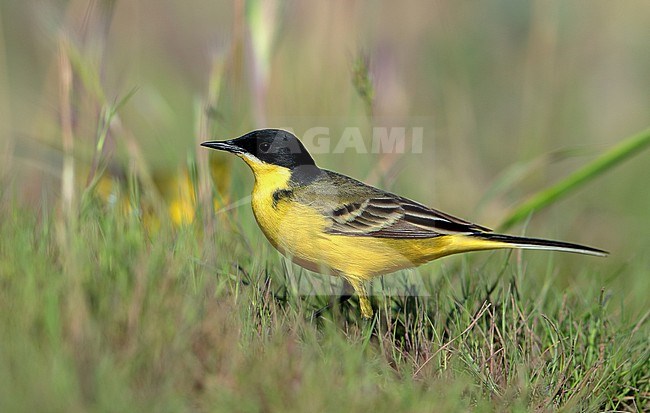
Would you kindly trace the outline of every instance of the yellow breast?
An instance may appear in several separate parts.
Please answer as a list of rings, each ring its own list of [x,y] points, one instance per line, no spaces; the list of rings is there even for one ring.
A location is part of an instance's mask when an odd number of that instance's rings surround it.
[[[329,224],[325,217],[314,209],[306,205],[292,201],[290,197],[273,197],[276,191],[289,188],[290,171],[285,168],[263,164],[254,165],[256,180],[252,196],[252,206],[255,217],[264,234],[275,248],[298,264],[312,271],[337,274],[345,274],[364,279],[419,265],[437,257],[431,254],[433,244],[439,246],[434,250],[440,250],[440,246],[446,242],[445,237],[441,237],[425,242],[421,240],[397,240],[367,237],[359,237],[327,234],[326,230]]]

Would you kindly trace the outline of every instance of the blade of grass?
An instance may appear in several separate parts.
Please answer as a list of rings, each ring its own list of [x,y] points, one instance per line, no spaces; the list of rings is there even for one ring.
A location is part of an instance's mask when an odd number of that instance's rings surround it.
[[[110,131],[114,118],[119,119],[118,111],[133,97],[139,88],[133,88],[122,98],[115,104],[102,103],[102,107],[100,117],[100,121],[97,127],[96,144],[90,171],[87,178],[87,182],[82,195],[82,199],[85,199],[95,188],[101,179],[109,165],[111,159],[102,159],[102,155],[105,143]]]
[[[67,219],[70,220],[73,214],[74,194],[74,165],[73,142],[74,142],[71,100],[73,77],[72,69],[68,53],[67,40],[63,35],[59,42],[59,85],[60,117],[62,144],[64,155],[62,174],[62,187],[61,191],[62,195],[62,206]]]
[[[0,154],[0,161],[2,165],[0,168],[0,178],[4,177],[11,169],[11,165],[13,160],[14,142],[10,133],[11,129],[10,104],[10,94],[7,73],[7,62],[3,26],[0,21],[0,118],[4,120],[0,124]]]
[[[368,118],[372,119],[375,94],[375,89],[370,70],[370,58],[368,54],[361,51],[353,59],[351,72],[352,78],[352,83],[360,98],[362,99]]]
[[[538,172],[543,168],[570,158],[577,157],[591,156],[595,154],[590,147],[567,147],[549,152],[528,160],[515,163],[507,168],[495,178],[494,183],[488,187],[475,207],[477,216],[491,202],[498,197],[518,187],[524,179]]]
[[[253,98],[253,113],[256,123],[259,127],[263,127],[266,123],[267,119],[267,102],[268,88],[271,70],[271,63],[278,29],[280,25],[279,12],[279,2],[269,0],[265,1],[254,0],[246,2],[246,18],[250,30],[253,62],[252,90]]]
[[[100,80],[99,68],[70,41],[66,41],[63,45],[66,55],[69,60],[74,72],[78,77],[86,91],[92,95],[98,102],[104,104],[108,101]]]
[[[592,180],[601,174],[630,157],[640,152],[650,144],[650,128],[630,137],[603,154],[593,161],[575,172],[556,184],[541,191],[515,209],[509,215],[499,227],[498,231],[504,231],[523,220],[533,212],[542,209],[586,183]]]

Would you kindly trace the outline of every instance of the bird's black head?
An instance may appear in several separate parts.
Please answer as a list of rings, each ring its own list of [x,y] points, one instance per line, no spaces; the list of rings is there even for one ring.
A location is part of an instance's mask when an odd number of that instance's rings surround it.
[[[296,136],[287,131],[276,129],[263,129],[250,132],[236,139],[225,141],[211,141],[202,143],[201,146],[219,150],[223,150],[247,157],[251,156],[264,163],[276,165],[292,169],[300,166],[315,165],[314,161],[306,149]]]

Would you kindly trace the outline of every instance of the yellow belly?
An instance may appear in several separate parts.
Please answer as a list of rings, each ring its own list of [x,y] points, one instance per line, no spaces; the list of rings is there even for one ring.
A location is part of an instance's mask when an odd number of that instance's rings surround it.
[[[328,224],[327,219],[313,209],[301,204],[282,201],[273,206],[272,197],[254,193],[252,204],[254,214],[260,227],[273,246],[286,256],[305,268],[316,272],[348,275],[357,278],[364,279],[420,265],[439,257],[454,253],[454,237],[446,236],[424,239],[395,239],[337,235],[325,233]]]

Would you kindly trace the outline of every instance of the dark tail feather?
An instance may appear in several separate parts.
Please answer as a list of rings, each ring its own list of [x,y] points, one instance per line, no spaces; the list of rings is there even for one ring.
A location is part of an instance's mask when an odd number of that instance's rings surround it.
[[[560,251],[598,256],[608,256],[608,252],[598,249],[582,245],[558,241],[542,239],[522,237],[491,233],[475,233],[470,236],[492,241],[510,244],[515,248],[529,249],[548,250]]]

